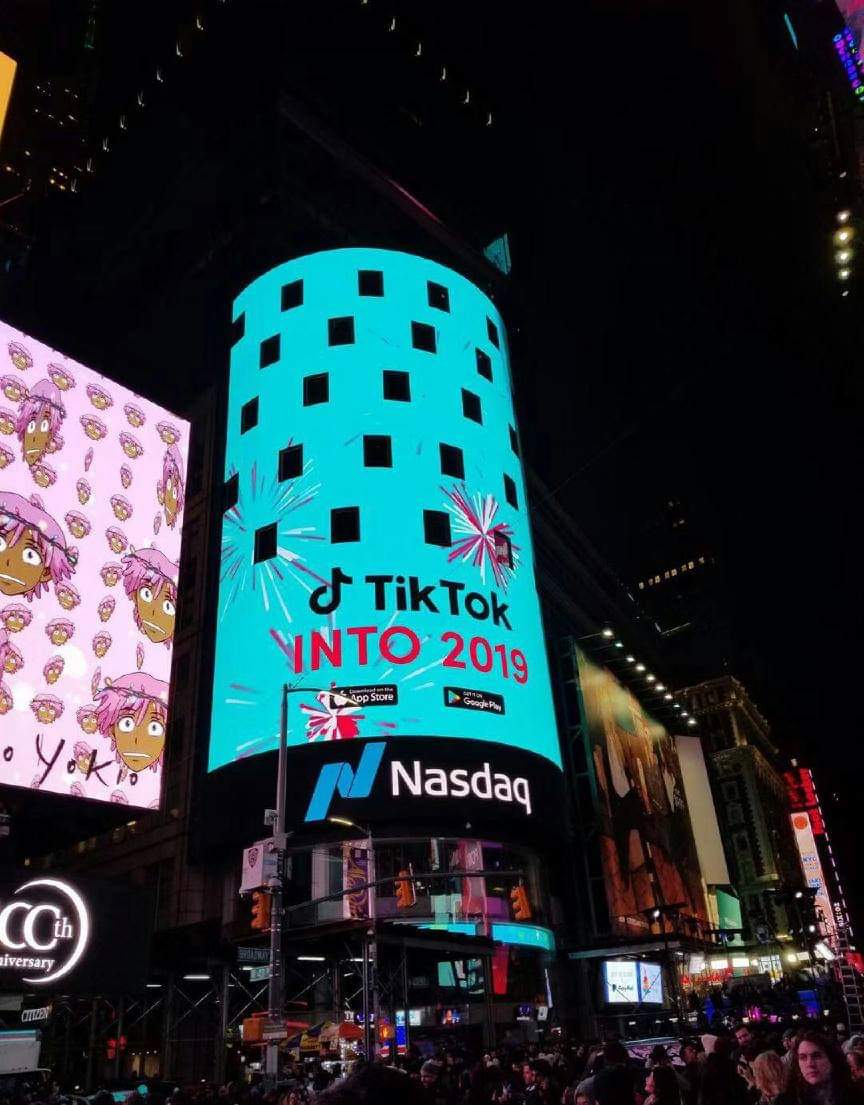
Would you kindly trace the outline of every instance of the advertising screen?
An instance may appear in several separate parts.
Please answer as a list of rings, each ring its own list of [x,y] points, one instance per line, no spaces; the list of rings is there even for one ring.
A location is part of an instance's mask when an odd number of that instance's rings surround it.
[[[164,755],[184,501],[188,424],[128,390],[0,322],[0,506],[0,730],[3,734],[0,783],[151,809],[158,807]]]
[[[500,744],[561,766],[533,562],[533,553],[503,323],[493,303],[464,277],[431,261],[392,251],[352,249],[320,253],[281,265],[245,288],[234,304],[238,337],[231,355],[221,572],[209,767],[211,771],[277,747],[282,683],[290,683],[288,744],[316,748],[371,738],[392,745],[404,738],[448,738]],[[476,771],[496,771],[492,749],[478,755]],[[453,794],[469,795],[470,781],[458,778]],[[408,761],[411,786],[420,778]]]
[[[820,922],[820,931],[823,936],[836,937],[836,925],[833,907],[826,882],[825,875],[809,815],[806,811],[791,813],[791,822],[803,872],[808,886],[815,891],[814,902]]]
[[[611,929],[618,934],[645,933],[651,923],[650,913],[656,906],[677,905],[681,914],[708,923],[705,896],[675,742],[664,728],[644,710],[640,703],[608,670],[597,665],[577,650],[581,697],[588,756],[596,779],[597,820]]]
[[[632,1004],[638,1003],[639,998],[636,962],[611,960],[603,962],[603,969],[605,992],[605,1000],[611,1004],[627,1003]]]
[[[660,965],[655,963],[641,962],[638,965],[639,996],[642,1003],[663,1004],[662,970]]]

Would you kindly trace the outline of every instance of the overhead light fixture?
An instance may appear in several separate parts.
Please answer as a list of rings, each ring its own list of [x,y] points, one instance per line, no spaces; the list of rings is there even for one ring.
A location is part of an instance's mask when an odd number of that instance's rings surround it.
[[[842,224],[847,222],[851,216],[851,211],[848,209],[844,209],[837,212],[836,216],[838,223]],[[845,173],[841,175],[845,176]]]
[[[635,657],[631,655],[627,655],[625,658],[628,663],[635,663]]]
[[[163,984],[158,983],[147,983],[146,986],[147,989],[161,989]]]
[[[645,671],[646,669],[645,665],[642,663],[638,663],[635,670],[640,673]]]
[[[695,726],[697,723],[695,719],[694,718],[690,718],[689,720],[688,718],[688,725],[691,726]]]
[[[296,957],[297,961],[308,962],[325,962],[327,957],[319,956],[301,955]]]
[[[664,695],[664,700],[669,701],[673,700],[673,696],[671,693],[667,693],[665,694]]]
[[[681,710],[680,709],[682,708],[680,703],[675,702],[674,704],[673,702],[673,708]]]
[[[657,683],[655,688],[658,692],[662,692],[666,690],[666,689],[665,685],[661,683]]]
[[[838,270],[837,276],[841,280],[847,280],[851,274],[851,270],[848,268],[842,268]]]
[[[656,682],[656,676],[650,673],[649,672],[646,676],[646,681],[650,683],[652,683]]]
[[[602,637],[609,639],[614,636],[614,631],[610,628],[607,627],[602,630]]]
[[[623,643],[619,641],[616,641],[614,647],[618,649],[623,649],[624,647]]]
[[[844,264],[850,260],[852,256],[852,251],[848,248],[844,248],[836,253],[835,258],[838,264]]]
[[[848,288],[847,290],[842,291],[841,295],[843,296],[841,297],[847,297],[849,294]]]
[[[681,716],[686,718],[690,716],[689,715],[687,711],[682,711],[682,715]]]
[[[182,976],[183,980],[188,981],[210,981],[212,977],[208,974],[198,973],[190,973]]]
[[[852,226],[845,226],[835,232],[834,237],[834,241],[842,245],[851,240],[854,232]]]

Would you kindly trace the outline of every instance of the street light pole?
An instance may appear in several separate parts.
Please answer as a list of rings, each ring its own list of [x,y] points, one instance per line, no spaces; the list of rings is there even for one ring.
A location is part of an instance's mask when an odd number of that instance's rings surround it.
[[[271,881],[270,950],[270,974],[268,982],[268,1020],[272,1023],[281,1019],[283,1008],[282,918],[283,900],[283,878],[285,843],[285,803],[288,718],[288,685],[284,683],[282,689],[277,774],[276,815],[272,836],[277,856],[277,870],[275,879]],[[274,1088],[278,1078],[278,1040],[267,1043],[265,1069],[268,1083]]]

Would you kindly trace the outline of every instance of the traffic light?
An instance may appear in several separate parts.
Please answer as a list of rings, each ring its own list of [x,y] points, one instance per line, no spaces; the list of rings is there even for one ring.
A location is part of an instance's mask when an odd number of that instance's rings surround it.
[[[254,891],[252,897],[252,914],[251,929],[261,931],[269,931],[270,927],[271,909],[271,903],[269,895],[261,891]]]
[[[397,909],[409,908],[416,903],[416,890],[413,882],[410,877],[411,873],[410,868],[399,870],[399,877],[394,881]]]
[[[520,921],[529,920],[532,915],[531,908],[527,893],[527,889],[524,885],[520,884],[511,889],[510,896],[514,919]]]

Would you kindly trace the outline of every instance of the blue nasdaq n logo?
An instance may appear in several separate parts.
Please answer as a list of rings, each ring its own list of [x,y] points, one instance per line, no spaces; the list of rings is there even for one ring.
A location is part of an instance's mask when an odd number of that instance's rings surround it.
[[[356,771],[346,762],[326,764],[321,770],[308,806],[305,817],[306,822],[326,819],[332,798],[336,792],[343,798],[365,798],[370,795],[383,755],[386,742],[370,742],[365,745]]]

